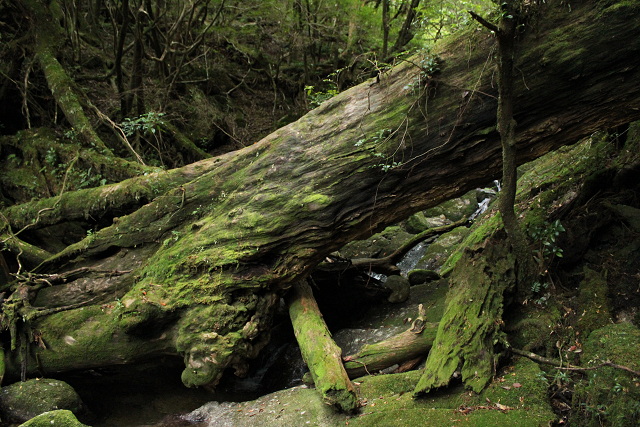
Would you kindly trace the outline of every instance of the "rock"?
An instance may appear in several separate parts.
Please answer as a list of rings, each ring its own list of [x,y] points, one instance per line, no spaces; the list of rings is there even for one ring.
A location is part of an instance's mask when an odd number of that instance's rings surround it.
[[[493,199],[497,196],[497,192],[494,190],[489,188],[485,188],[479,189],[481,188],[477,189],[476,190],[476,200],[478,204],[482,202],[484,200],[488,198],[489,199]]]
[[[49,411],[39,415],[20,425],[20,427],[86,427],[86,425],[79,422],[72,412],[68,410],[57,410],[53,411]]]
[[[408,277],[409,282],[411,286],[420,285],[418,284],[426,283],[431,281],[440,280],[440,275],[436,272],[432,270],[416,269],[409,272]]]
[[[442,235],[433,243],[429,247],[423,256],[416,265],[416,269],[424,269],[437,270],[441,267],[457,246],[471,231],[465,227],[459,227]]]
[[[430,228],[429,224],[426,218],[422,212],[419,212],[409,217],[405,222],[404,222],[402,226],[404,230],[411,234],[418,234]]]
[[[349,259],[364,258],[381,258],[389,255],[404,244],[407,241],[411,239],[412,235],[403,230],[398,226],[391,226],[380,232],[365,240],[352,242],[341,248],[339,252],[341,256]]]
[[[444,216],[444,219],[449,223],[457,221],[464,217],[468,217],[475,212],[478,207],[478,203],[476,194],[476,190],[472,190],[460,198],[452,199],[437,206],[424,211],[425,217],[430,218],[440,217]]]
[[[401,303],[407,300],[410,294],[410,284],[408,280],[401,276],[396,275],[388,277],[384,285],[392,290],[392,293],[387,300],[391,303]]]
[[[548,424],[556,419],[548,402],[546,382],[540,381],[541,371],[535,363],[525,359],[521,359],[502,376],[508,381],[492,383],[483,393],[470,395],[461,386],[451,386],[429,396],[428,400],[417,400],[410,395],[422,372],[414,371],[385,375],[370,375],[354,380],[358,387],[363,408],[360,416],[338,413],[323,402],[319,392],[305,386],[283,390],[263,396],[253,401],[239,402],[210,402],[184,416],[183,420],[195,423],[202,427],[252,427],[258,425],[276,427],[325,426],[451,426],[453,417],[465,419],[461,424],[470,426],[513,425],[535,427]],[[522,387],[507,390],[502,386],[519,382]],[[469,414],[462,415],[458,411],[469,408]],[[470,410],[483,407],[487,409]]]
[[[428,228],[434,228],[439,227],[450,224],[454,221],[452,221],[448,220],[445,215],[439,215],[441,216],[433,217],[429,217],[425,218]]]
[[[34,379],[24,382],[18,382],[2,388],[0,392],[0,411],[3,421],[11,421],[23,423],[43,413],[60,409],[70,410],[77,415],[84,410],[84,405],[75,390],[65,382],[53,379],[40,378],[42,379]]]

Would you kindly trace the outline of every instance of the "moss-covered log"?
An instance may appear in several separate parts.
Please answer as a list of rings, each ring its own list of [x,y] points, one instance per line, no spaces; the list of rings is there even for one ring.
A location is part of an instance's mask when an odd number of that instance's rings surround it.
[[[410,329],[389,339],[378,343],[366,345],[355,355],[348,356],[344,362],[347,373],[350,378],[356,378],[365,375],[375,374],[379,371],[417,358],[426,356],[429,352],[436,335],[438,323],[426,323],[423,330],[414,330]]]
[[[352,240],[368,236],[415,213],[482,185],[501,174],[501,148],[495,128],[496,90],[492,86],[492,39],[471,31],[441,46],[436,56],[411,60],[361,85],[340,94],[297,121],[282,128],[252,146],[222,158],[208,159],[180,170],[132,179],[115,185],[3,210],[8,224],[45,223],[52,229],[56,224],[82,220],[93,226],[90,234],[59,249],[35,270],[42,276],[91,266],[84,277],[38,291],[60,287],[60,295],[82,294],[76,302],[90,305],[31,320],[29,327],[41,333],[43,346],[57,350],[34,349],[42,363],[72,369],[79,363],[97,366],[115,358],[119,349],[91,342],[108,342],[116,334],[150,342],[162,336],[162,329],[172,330],[171,351],[183,355],[186,366],[182,379],[188,386],[215,385],[227,366],[243,373],[247,359],[253,357],[267,341],[270,323],[278,298],[332,252]],[[620,2],[572,2],[571,11],[560,1],[540,5],[538,17],[521,35],[518,69],[524,78],[516,83],[518,163],[524,163],[600,129],[640,119],[640,3],[636,0]],[[95,327],[86,337],[81,358],[69,356],[76,346],[57,344],[86,330],[85,323],[69,322],[90,311]],[[158,351],[152,345],[135,347],[136,358]],[[29,228],[17,237],[38,245]],[[24,276],[21,288],[31,286],[33,277]],[[435,65],[427,70],[418,66],[421,60]],[[86,212],[99,212],[103,221]],[[43,309],[48,308],[48,298],[42,298]],[[42,213],[42,207],[56,208]]]
[[[350,412],[359,407],[359,402],[354,388],[345,370],[342,360],[342,352],[333,340],[316,302],[310,287],[304,280],[294,284],[288,298],[289,311],[293,326],[295,335],[300,347],[302,355],[312,375],[316,387],[322,394],[325,401],[343,411]]]

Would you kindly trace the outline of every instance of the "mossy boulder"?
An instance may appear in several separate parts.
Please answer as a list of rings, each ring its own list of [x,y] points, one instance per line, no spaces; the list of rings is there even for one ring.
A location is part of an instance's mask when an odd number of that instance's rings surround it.
[[[399,226],[393,226],[387,228],[381,232],[376,234],[365,240],[351,242],[340,249],[339,254],[344,257],[353,259],[358,258],[381,258],[389,255],[404,244],[407,241],[411,239],[412,235],[405,231]]]
[[[20,425],[20,427],[86,427],[86,425],[79,422],[72,412],[68,410],[57,410],[53,411],[49,411],[39,415]]]
[[[420,269],[409,271],[408,275],[408,279],[411,286],[413,286],[441,279],[441,276],[436,272],[432,270]]]
[[[410,292],[410,285],[409,280],[401,276],[397,275],[393,275],[388,277],[384,285],[392,290],[392,294],[388,297],[388,301],[392,303],[401,303],[405,301],[409,298]]]
[[[574,414],[577,419],[575,424],[587,427],[606,426],[617,427],[636,426],[640,425],[640,378],[626,371],[611,367],[606,366],[587,372],[587,377],[576,384],[572,407],[581,409]],[[610,361],[618,365],[622,365],[636,371],[640,371],[640,329],[629,323],[607,325],[592,332],[589,337],[583,344],[583,355],[582,360],[584,366],[596,366],[605,361]]]
[[[187,415],[185,420],[196,422],[215,419],[215,425],[241,427],[258,425],[262,424],[277,427],[314,425],[321,426],[373,426],[377,427],[410,426],[431,426],[436,427],[513,425],[528,427],[546,426],[556,418],[547,401],[545,383],[539,380],[540,370],[536,364],[527,359],[520,359],[512,366],[505,368],[491,385],[481,394],[471,394],[460,386],[453,386],[428,395],[422,399],[412,399],[411,393],[420,376],[419,370],[395,374],[368,376],[354,380],[363,406],[358,414],[349,415],[339,414],[323,403],[319,392],[305,387],[297,387],[270,394],[253,401],[240,403],[222,402],[210,402]]]
[[[478,207],[478,203],[476,194],[476,190],[472,190],[460,198],[452,199],[433,208],[423,211],[426,218],[439,217],[444,216],[448,221],[453,222],[458,221],[464,217],[468,217],[475,212]]]
[[[418,212],[410,217],[402,223],[402,228],[406,231],[411,234],[418,234],[430,228],[430,225],[425,216],[423,212]]]
[[[84,409],[84,405],[75,390],[65,382],[52,379],[40,378],[12,384],[0,389],[0,411],[3,421],[25,422],[43,413],[60,409],[68,410],[76,414],[81,413]]]
[[[429,269],[438,271],[440,267],[444,264],[448,257],[455,251],[457,247],[465,238],[470,232],[468,228],[462,226],[440,236],[435,242],[431,244],[423,256],[417,264],[415,268],[424,269]]]

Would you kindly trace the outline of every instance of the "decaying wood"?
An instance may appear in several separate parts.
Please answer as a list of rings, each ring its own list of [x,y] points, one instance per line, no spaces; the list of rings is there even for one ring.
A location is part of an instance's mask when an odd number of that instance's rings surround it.
[[[287,298],[291,320],[294,328],[295,335],[301,350],[302,355],[312,375],[316,387],[322,394],[325,401],[330,404],[334,405],[342,411],[351,412],[359,407],[359,402],[354,388],[345,370],[342,360],[341,350],[333,340],[315,300],[310,286],[304,280],[294,284]]]
[[[410,329],[387,340],[374,344],[366,345],[355,355],[349,356],[344,359],[344,363],[347,373],[350,378],[356,378],[365,375],[371,375],[397,364],[401,364],[407,361],[426,356],[431,348],[437,332],[438,323],[426,323],[423,330],[417,333]]]
[[[439,325],[437,334],[427,360],[424,371],[414,391],[414,397],[419,397],[434,389],[448,385],[455,371],[459,371],[466,386],[479,393],[488,384],[494,374],[498,356],[494,351],[494,347],[502,338],[500,328],[502,323],[503,299],[504,293],[513,289],[515,285],[515,264],[513,255],[508,252],[504,243],[498,236],[493,236],[482,248],[466,249],[461,258],[453,269],[450,279],[452,287],[448,294],[444,313]]]

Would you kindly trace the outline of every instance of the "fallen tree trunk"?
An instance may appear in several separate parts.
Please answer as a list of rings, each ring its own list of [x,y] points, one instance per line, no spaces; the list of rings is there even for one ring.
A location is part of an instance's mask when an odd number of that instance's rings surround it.
[[[501,149],[495,126],[496,92],[491,83],[492,39],[474,33],[450,42],[435,57],[423,58],[439,69],[418,67],[421,58],[406,62],[375,79],[338,95],[298,121],[276,131],[258,143],[223,158],[205,160],[178,171],[164,172],[77,194],[3,210],[7,225],[12,228],[10,237],[37,246],[60,224],[72,221],[86,232],[85,237],[68,242],[60,235],[51,255],[29,274],[21,274],[12,288],[4,305],[3,324],[11,331],[32,330],[40,335],[42,346],[32,348],[25,361],[16,351],[6,357],[9,372],[27,361],[29,369],[61,370],[130,361],[164,352],[183,355],[186,364],[182,379],[187,386],[215,385],[228,366],[244,373],[247,359],[255,356],[268,340],[271,318],[280,297],[328,255],[350,241],[370,235],[417,212],[481,186],[501,174]],[[640,118],[640,19],[636,18],[640,7],[636,1],[616,4],[572,3],[572,11],[554,1],[540,7],[539,21],[521,37],[518,68],[524,79],[516,84],[518,163],[522,164],[601,129]],[[66,283],[42,287],[49,276],[86,267],[84,275]],[[42,317],[42,309],[71,306],[64,301],[72,295],[77,308]],[[12,224],[30,226],[19,235]],[[12,248],[14,267],[20,252]],[[24,320],[28,328],[13,327]]]
[[[345,368],[349,378],[356,378],[365,375],[371,375],[395,365],[403,363],[417,358],[426,356],[429,352],[436,336],[438,325],[437,323],[429,323],[424,325],[424,330],[416,331],[410,329],[387,340],[374,344],[366,345],[355,355],[351,355],[344,359]]]
[[[294,285],[288,296],[289,311],[296,338],[299,344],[303,358],[310,370],[317,390],[321,392],[326,403],[336,406],[342,411],[351,412],[359,407],[359,402],[355,390],[348,377],[342,362],[342,355],[341,350],[334,342],[321,314],[310,287],[305,281],[300,281]]]

